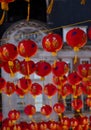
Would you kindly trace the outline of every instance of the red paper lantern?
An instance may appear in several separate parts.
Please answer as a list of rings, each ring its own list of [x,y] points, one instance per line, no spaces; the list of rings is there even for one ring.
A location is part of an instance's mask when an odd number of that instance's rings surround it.
[[[78,52],[80,48],[82,48],[87,42],[87,35],[82,29],[78,28],[74,28],[70,30],[69,30],[66,35],[66,38],[67,44],[73,48],[75,52]],[[77,56],[75,56],[75,60],[74,62],[75,64],[77,60]]]
[[[77,68],[77,72],[79,76],[84,80],[82,81],[86,80],[86,79],[88,75],[88,64],[79,64]]]
[[[6,44],[5,44],[1,46],[1,50],[0,51],[1,51],[2,59],[5,61],[11,61],[15,59],[18,55],[17,48],[14,44],[8,43]]]
[[[20,112],[19,111],[14,109],[14,110],[9,111],[8,115],[9,119],[17,121],[15,120],[18,120],[20,117]]]
[[[60,116],[65,110],[65,105],[64,104],[60,102],[61,103],[58,103],[54,104],[53,108],[56,113]]]
[[[69,67],[67,63],[63,61],[56,61],[52,66],[52,71],[55,76],[62,77],[66,74],[68,73],[69,69]]]
[[[5,62],[3,66],[4,71],[11,74],[11,76],[15,74],[14,73],[18,72],[20,69],[20,61],[18,59],[14,59],[16,60],[13,60],[11,65],[10,66],[9,62]]]
[[[51,70],[51,65],[47,62],[42,60],[36,63],[36,71],[35,71],[37,75],[41,76],[43,78],[49,74],[50,74]]]
[[[25,114],[29,116],[29,117],[33,116],[36,112],[36,109],[34,105],[28,104],[24,109]]]
[[[44,93],[50,98],[56,94],[57,90],[56,86],[51,83],[49,83],[45,85],[44,88]]]
[[[86,99],[86,103],[88,107],[90,107],[91,110],[91,97],[87,97]]]
[[[87,33],[89,39],[91,40],[91,27],[89,27]]]
[[[41,114],[48,117],[48,115],[49,117],[52,112],[52,107],[49,105],[45,105],[41,107]]]
[[[74,129],[77,125],[78,127],[79,122],[75,117],[73,117],[70,119],[71,125],[71,127]]]
[[[79,110],[82,109],[83,105],[83,103],[81,99],[74,99],[71,103],[72,106],[74,110],[76,110],[77,112],[81,111]]]
[[[6,85],[3,89],[3,92],[8,95],[10,96],[11,95],[15,92],[16,87],[14,83],[9,81],[7,81]]]
[[[83,126],[88,125],[89,121],[87,116],[83,116],[78,118],[79,122],[79,124]]]
[[[22,130],[20,124],[16,124],[12,126],[11,129],[12,130]]]
[[[76,85],[80,83],[82,79],[81,78],[78,74],[77,72],[73,72],[69,74],[68,77],[68,82],[72,85]]]
[[[6,80],[4,78],[0,77],[0,93],[2,90],[6,85]]]
[[[7,1],[3,0],[0,0],[0,2],[7,2],[7,3],[15,1],[16,0],[5,0]]]
[[[29,123],[29,130],[38,130],[38,124],[36,122],[33,122]]]
[[[24,60],[20,62],[20,73],[24,75],[28,76],[33,73],[34,73],[34,72],[36,68],[35,69],[35,65],[34,61],[30,60],[31,61],[26,61]]]
[[[85,86],[84,84],[84,94],[88,95],[87,96],[87,97],[91,97],[91,87],[89,86]]]
[[[53,83],[56,85],[61,86],[67,83],[67,77],[65,75],[61,78],[57,76],[53,75],[53,79],[52,77],[53,81]]]
[[[54,121],[49,120],[47,123],[48,129],[51,130],[57,130],[57,123]]]
[[[19,124],[21,128],[21,130],[31,130],[29,128],[29,124],[25,121],[21,121]]]
[[[47,123],[43,121],[41,122],[39,122],[38,125],[38,129],[41,130],[47,130]]]
[[[70,127],[70,119],[67,117],[62,117],[61,120],[62,126],[63,124],[63,130],[64,128],[69,129]]]
[[[45,50],[54,54],[55,54],[60,50],[62,49],[63,44],[62,37],[58,34],[54,34],[53,33],[46,35],[42,40],[42,45],[44,49]]]
[[[19,79],[17,83],[18,87],[24,91],[24,92],[28,92],[31,88],[32,83],[31,79],[28,79],[24,77],[23,77]]]
[[[35,55],[37,51],[37,44],[33,41],[29,39],[27,40],[23,40],[18,43],[18,52],[22,57],[27,58],[28,58]]]
[[[33,96],[37,96],[41,94],[42,92],[42,86],[38,83],[33,83],[31,86],[30,92]]]
[[[68,83],[64,84],[64,85],[59,87],[58,92],[62,97],[62,98],[66,98],[66,96],[70,95],[72,92],[72,86],[69,84]]]
[[[27,92],[25,91],[22,90],[24,89],[19,88],[17,84],[16,87],[15,91],[16,93],[16,94],[20,96],[22,99],[24,97]]]
[[[3,130],[3,128],[6,128],[6,129],[7,130],[8,127],[9,129],[10,128],[14,125],[13,120],[9,119],[10,118],[6,118],[2,121],[2,130]]]

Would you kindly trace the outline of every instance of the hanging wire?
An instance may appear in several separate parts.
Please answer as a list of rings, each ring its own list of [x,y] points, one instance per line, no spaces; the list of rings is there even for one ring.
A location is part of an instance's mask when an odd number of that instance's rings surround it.
[[[49,29],[41,30],[39,31],[43,32],[47,32],[45,33],[49,32],[53,32],[52,31],[60,29],[69,27],[78,25],[86,23],[91,22],[91,19],[87,20],[86,20],[79,22],[78,22],[71,24],[60,26]],[[26,36],[32,35],[35,34],[39,34],[39,32],[34,32],[32,33],[26,34]],[[6,40],[7,42],[8,38],[1,38],[0,41]],[[16,37],[19,38],[19,36]]]

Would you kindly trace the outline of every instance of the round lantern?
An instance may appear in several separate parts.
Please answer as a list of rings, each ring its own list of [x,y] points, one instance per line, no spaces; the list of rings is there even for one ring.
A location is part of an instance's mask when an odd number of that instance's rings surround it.
[[[11,95],[15,92],[16,87],[14,83],[9,81],[7,81],[6,85],[3,89],[3,92],[8,95],[10,96]]]
[[[43,60],[42,60],[36,63],[36,71],[35,71],[37,75],[38,75],[42,78],[43,78],[49,74],[50,74],[51,70],[51,65],[47,62]]]
[[[73,129],[77,126],[78,126],[79,121],[74,117],[73,116],[70,120],[71,126]]]
[[[67,77],[65,75],[61,78],[57,76],[53,75],[53,78],[52,79],[54,84],[58,86],[59,87],[67,83]]]
[[[36,113],[36,109],[34,105],[28,104],[24,109],[25,114],[29,116],[30,117],[31,117]]]
[[[49,105],[45,105],[41,107],[41,114],[47,117],[49,117],[52,112],[52,107]]]
[[[38,83],[34,82],[36,83],[34,83],[31,85],[30,94],[31,94],[35,97],[41,94],[42,92],[42,86]]]
[[[61,103],[58,103],[54,104],[53,108],[56,113],[60,116],[61,116],[61,115],[65,110],[65,105],[64,104],[60,102]]]
[[[12,126],[11,129],[14,130],[22,130],[20,124],[16,124]]]
[[[88,95],[87,96],[87,97],[91,97],[91,86],[88,86],[84,85],[84,89],[83,87],[84,91],[83,90],[84,94]]]
[[[52,34],[49,34],[45,36],[44,37],[42,40],[42,45],[45,51],[46,50],[47,52],[51,52],[53,55],[57,53],[58,51],[62,49],[63,43],[62,38],[59,34],[55,34],[51,33]]]
[[[81,78],[77,73],[76,71],[71,73],[68,75],[68,81],[71,85],[75,86],[73,85],[76,85],[80,83],[82,79]]]
[[[47,123],[48,129],[51,130],[57,130],[57,123],[54,121],[49,120]]]
[[[61,118],[61,122],[64,130],[66,127],[66,129],[70,128],[70,119],[69,118],[64,116],[64,117]]]
[[[91,40],[91,27],[89,27],[87,33],[89,40]]]
[[[17,83],[18,87],[24,91],[24,92],[28,92],[31,88],[32,83],[31,79],[27,79],[24,77],[23,77],[19,79]]]
[[[86,103],[88,107],[90,107],[91,110],[91,97],[87,97],[86,99]]]
[[[17,48],[14,44],[8,43],[7,44],[3,44],[1,47],[1,48],[0,52],[1,50],[2,59],[5,61],[11,61],[15,59],[18,55]]]
[[[47,123],[43,121],[42,121],[38,123],[38,129],[41,130],[47,130]]]
[[[19,88],[17,84],[16,87],[15,91],[17,95],[19,95],[20,98],[23,98],[27,92],[28,91],[23,91],[23,89]]]
[[[66,38],[67,44],[73,48],[75,52],[78,52],[80,48],[84,46],[87,42],[87,35],[82,29],[78,28],[74,28],[70,30],[69,30],[66,35]],[[77,56],[75,56],[75,60],[74,62],[75,64],[77,60]]]
[[[35,65],[34,61],[30,60],[31,61],[26,61],[24,60],[20,62],[20,73],[29,77],[29,75],[33,73],[35,70]]]
[[[14,109],[14,110],[9,111],[8,115],[9,119],[16,121],[17,120],[20,118],[20,112],[19,111]]]
[[[83,103],[81,99],[74,99],[71,103],[72,106],[74,110],[76,110],[77,112],[81,111],[79,110],[82,109],[83,105]]]
[[[87,78],[88,74],[88,64],[79,64],[77,68],[77,71],[78,75],[83,79],[84,82]]]
[[[79,120],[79,124],[83,126],[87,125],[89,122],[88,117],[87,116],[83,116],[78,118]]]
[[[55,76],[62,77],[66,74],[68,73],[69,69],[69,67],[67,63],[63,61],[56,61],[52,66],[52,72]]]
[[[13,120],[9,119],[10,118],[6,118],[2,121],[2,130],[3,130],[3,128],[8,128],[6,127],[10,128],[14,125]],[[6,130],[8,129],[4,129]]]
[[[37,51],[37,44],[33,41],[29,39],[27,40],[23,40],[18,43],[18,52],[20,55],[21,56],[25,58],[27,59],[25,60],[29,60],[26,58],[30,58],[30,57],[35,55]]]
[[[30,122],[29,125],[29,130],[38,130],[38,124],[35,122]]]
[[[4,78],[0,77],[0,93],[4,87],[5,89],[6,84],[6,80]]]
[[[25,121],[22,121],[19,123],[21,130],[31,130],[29,128],[29,124]]]
[[[12,78],[13,75],[14,77],[14,73],[18,72],[20,69],[20,61],[17,59],[16,59],[12,61],[11,65],[9,65],[9,62],[5,62],[3,66],[4,71],[10,74]]]
[[[45,95],[49,96],[47,97],[50,98],[56,94],[57,90],[56,86],[51,83],[49,83],[44,86],[44,91]]]

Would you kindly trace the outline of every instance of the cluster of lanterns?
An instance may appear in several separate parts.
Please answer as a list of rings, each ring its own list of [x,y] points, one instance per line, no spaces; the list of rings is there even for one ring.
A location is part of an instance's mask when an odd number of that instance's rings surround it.
[[[61,130],[59,129],[68,130],[70,127],[74,130],[78,129],[79,130],[83,129],[84,127],[84,130],[88,130],[91,126],[90,122],[91,120],[84,116],[72,117],[71,119],[62,115],[65,113],[66,107],[65,98],[70,95],[74,96],[72,102],[71,100],[71,105],[74,111],[78,112],[77,113],[81,112],[81,110],[83,106],[83,101],[79,97],[83,94],[87,95],[86,102],[87,106],[91,109],[91,64],[80,64],[77,66],[77,70],[73,71],[74,72],[69,72],[70,69],[68,64],[66,62],[57,60],[53,63],[51,64],[49,63],[45,60],[41,60],[36,63],[32,60],[31,61],[31,57],[35,56],[38,50],[38,48],[37,44],[33,41],[28,39],[29,40],[23,40],[19,42],[17,47],[13,44],[10,43],[4,44],[0,47],[0,68],[2,68],[6,73],[10,74],[12,78],[18,71],[20,73],[24,76],[19,79],[18,79],[17,83],[7,81],[2,77],[0,77],[0,91],[5,94],[10,96],[14,93],[18,94],[21,98],[22,97],[29,93],[35,98],[37,96],[43,93],[47,96],[49,100],[56,94],[62,98],[62,102],[55,103],[52,107],[51,104],[46,104],[42,106],[40,111],[43,116],[49,117],[52,113],[53,111],[60,117],[60,121],[58,122],[49,120],[48,122],[43,121],[38,123],[34,122],[29,123],[25,122],[23,122],[17,123],[17,121],[20,117],[20,112],[17,110],[13,110],[9,111],[8,116],[8,118],[4,119],[2,114],[0,114],[0,119],[2,122],[2,130],[24,130],[31,130],[39,130],[37,129],[44,130],[48,129],[53,130]],[[79,51],[79,49],[85,45],[87,41],[87,35],[84,31],[79,28],[74,28],[68,32],[66,36],[67,44],[73,48],[75,52]],[[62,37],[58,34],[51,33],[46,36],[42,39],[42,46],[45,51],[52,53],[53,57],[55,55],[62,49],[63,45]],[[52,83],[48,83],[43,86],[40,84],[36,82],[32,82],[31,78],[30,80],[30,75],[32,74],[35,73],[39,76],[44,80],[46,76],[52,73]],[[36,107],[31,104],[27,104],[24,109],[24,113],[31,118],[35,113],[36,115]],[[19,55],[24,59],[20,61],[18,58]],[[77,59],[77,54],[75,57],[75,63]]]

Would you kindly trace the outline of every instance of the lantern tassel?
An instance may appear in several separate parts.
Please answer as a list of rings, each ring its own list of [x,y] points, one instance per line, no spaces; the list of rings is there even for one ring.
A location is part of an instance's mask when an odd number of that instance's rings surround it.
[[[77,53],[79,50],[79,48],[78,47],[74,47],[75,56],[74,59],[74,64],[78,63],[77,62],[78,57]]]
[[[52,10],[54,2],[54,0],[50,0],[50,2],[47,9],[47,14],[50,14]]]
[[[28,2],[27,13],[27,21],[29,21],[30,17],[30,0],[25,0]]]
[[[81,5],[85,5],[86,4],[86,0],[81,0]]]
[[[4,21],[5,17],[5,12],[4,10],[2,16],[0,20],[0,25],[2,25]]]
[[[13,73],[12,69],[14,65],[12,61],[8,61],[8,63],[10,71],[10,76],[13,77],[14,77],[14,73]]]

